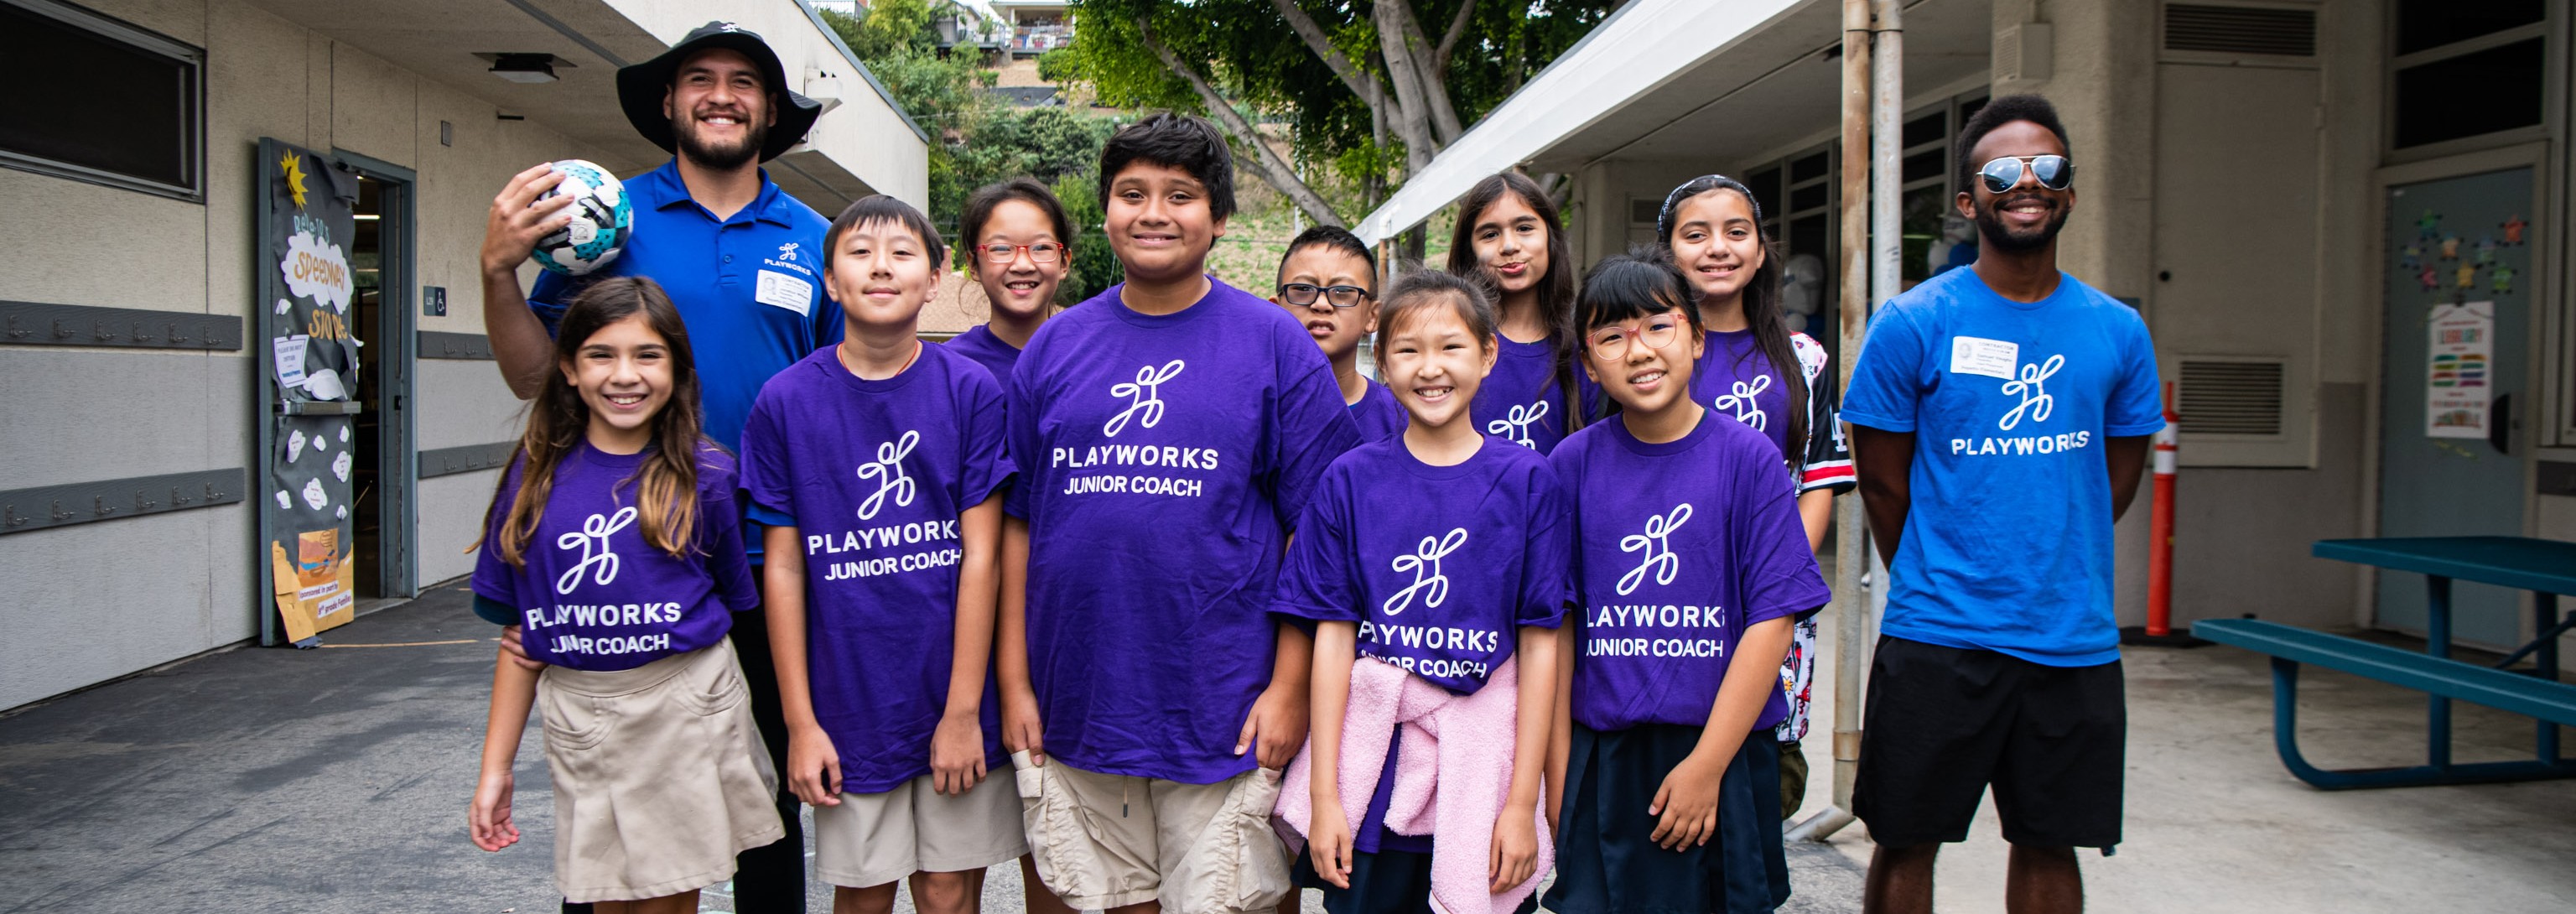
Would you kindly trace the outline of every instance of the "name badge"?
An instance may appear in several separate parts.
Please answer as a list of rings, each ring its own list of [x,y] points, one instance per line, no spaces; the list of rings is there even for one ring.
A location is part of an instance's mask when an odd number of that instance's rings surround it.
[[[1965,336],[1953,338],[1952,356],[1949,370],[1954,373],[1982,375],[2011,381],[2018,360],[2018,344],[2013,342]]]
[[[790,310],[809,317],[813,293],[813,285],[806,280],[775,271],[761,270],[756,275],[755,300],[760,303]]]

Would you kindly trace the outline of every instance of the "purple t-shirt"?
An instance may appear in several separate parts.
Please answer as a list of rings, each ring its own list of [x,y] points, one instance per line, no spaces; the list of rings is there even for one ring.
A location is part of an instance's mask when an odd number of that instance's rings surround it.
[[[1409,414],[1388,387],[1374,381],[1365,381],[1367,389],[1359,403],[1348,404],[1349,413],[1355,424],[1362,442],[1372,442],[1400,436],[1409,425]]]
[[[650,450],[631,455],[607,454],[584,441],[559,459],[542,514],[523,551],[523,566],[514,568],[500,557],[498,534],[522,483],[524,452],[506,470],[471,582],[473,593],[519,611],[524,646],[531,659],[582,671],[617,671],[712,646],[729,632],[732,612],[757,608],[760,598],[744,558],[733,458],[704,441],[698,456],[695,539],[683,558],[653,547],[644,536],[634,475]]]
[[[1545,454],[1551,452],[1566,436],[1568,406],[1554,369],[1554,358],[1548,342],[1522,343],[1498,336],[1497,364],[1483,380],[1470,405],[1470,416],[1479,432],[1511,441]]]
[[[1005,485],[1015,472],[1003,444],[1000,390],[987,371],[963,355],[924,345],[915,363],[889,380],[863,380],[842,366],[834,347],[826,347],[780,373],[763,387],[745,427],[742,485],[763,514],[793,523],[802,539],[808,594],[806,614],[810,690],[816,716],[841,757],[845,790],[860,794],[886,791],[928,772],[930,739],[946,707],[952,667],[961,553],[959,518]],[[990,673],[981,707],[988,768],[1005,764]]]
[[[1570,533],[1565,498],[1543,456],[1504,440],[1488,437],[1479,451],[1458,466],[1425,465],[1398,438],[1361,445],[1334,461],[1324,472],[1283,568],[1275,611],[1310,620],[1359,622],[1359,654],[1386,660],[1460,695],[1474,693],[1513,651],[1520,626],[1556,627],[1563,620]]]
[[[951,350],[967,357],[986,369],[998,383],[1006,384],[1022,351],[993,335],[988,324],[975,326],[949,339],[943,344]]]
[[[1595,730],[1619,730],[1652,723],[1704,727],[1741,633],[1752,624],[1821,608],[1830,598],[1802,530],[1790,488],[1780,484],[1779,454],[1758,433],[1740,423],[1705,414],[1692,431],[1672,443],[1650,444],[1637,440],[1618,419],[1579,430],[1551,455],[1551,464],[1572,498],[1575,521],[1575,619],[1581,626],[1574,657],[1573,720]],[[1784,698],[1774,687],[1755,728],[1772,728],[1788,713]]]
[[[1232,751],[1251,704],[1270,681],[1277,625],[1269,615],[1285,538],[1327,464],[1358,440],[1329,365],[1302,326],[1275,305],[1214,280],[1209,294],[1175,315],[1145,315],[1123,305],[1121,284],[1051,320],[1033,338],[1008,385],[1008,437],[1023,480],[1010,491],[1005,510],[1030,522],[1031,539],[1026,609],[1031,673],[1046,729],[1048,754],[1080,770],[1210,784],[1252,769],[1255,759]]]

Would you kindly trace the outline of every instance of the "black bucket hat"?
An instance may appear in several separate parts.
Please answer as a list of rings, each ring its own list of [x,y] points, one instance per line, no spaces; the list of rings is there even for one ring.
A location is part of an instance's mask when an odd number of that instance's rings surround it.
[[[621,107],[638,133],[666,152],[676,152],[676,136],[661,106],[682,62],[702,50],[729,49],[741,53],[759,67],[776,115],[776,124],[769,126],[759,160],[771,161],[801,141],[821,114],[822,104],[789,89],[782,62],[759,35],[728,22],[716,21],[697,28],[665,52],[649,60],[618,69],[616,79]]]

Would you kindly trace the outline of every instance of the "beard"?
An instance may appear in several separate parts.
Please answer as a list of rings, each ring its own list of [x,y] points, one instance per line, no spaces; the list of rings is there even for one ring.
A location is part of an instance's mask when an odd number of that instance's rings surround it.
[[[672,118],[672,128],[678,153],[688,158],[691,163],[711,171],[732,171],[752,162],[765,147],[767,126],[748,114],[741,115],[741,120],[746,129],[741,143],[734,145],[718,145],[701,138],[695,130],[695,117],[679,113]]]
[[[2022,194],[2007,198],[1998,197],[1976,210],[1975,223],[1983,239],[1996,250],[2007,252],[2026,252],[2048,246],[2062,229],[2070,213],[2066,208],[2045,197],[2032,194]],[[2050,207],[2049,218],[2041,225],[2030,229],[2017,231],[2004,222],[2001,212],[2006,206],[2026,200],[2039,200]]]

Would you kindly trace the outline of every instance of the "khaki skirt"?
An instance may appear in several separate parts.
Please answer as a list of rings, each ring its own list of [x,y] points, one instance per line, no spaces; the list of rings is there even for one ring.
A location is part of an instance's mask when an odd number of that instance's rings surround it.
[[[784,832],[773,802],[776,776],[759,738],[731,640],[622,671],[596,673],[549,666],[539,680],[535,701],[541,714],[556,811],[555,873],[562,897],[575,902],[634,900],[666,896],[709,886],[733,876],[737,852],[778,841]]]

